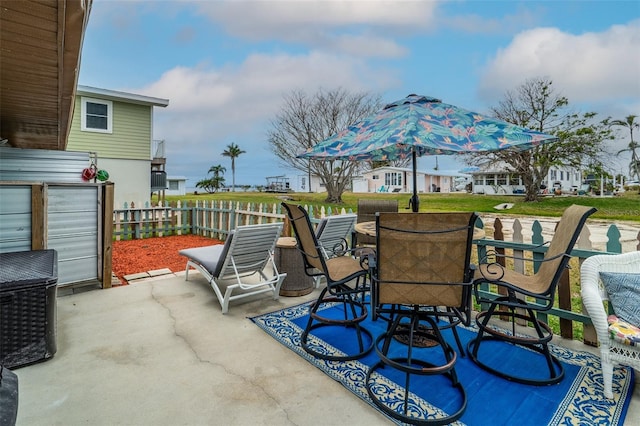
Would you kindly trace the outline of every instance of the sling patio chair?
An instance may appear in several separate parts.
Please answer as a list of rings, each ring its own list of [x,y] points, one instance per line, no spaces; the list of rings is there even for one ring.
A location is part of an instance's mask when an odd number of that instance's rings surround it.
[[[189,272],[191,268],[195,268],[207,279],[214,291],[222,308],[222,313],[227,314],[229,307],[229,302],[235,300],[264,293],[272,293],[274,301],[278,299],[281,285],[287,273],[279,273],[273,257],[275,246],[283,227],[283,223],[274,223],[239,226],[229,234],[224,244],[180,250],[179,254],[187,258],[185,281],[189,279]],[[222,286],[226,286],[226,291],[222,292]]]
[[[315,231],[318,242],[325,254],[326,258],[351,254],[351,245],[353,230],[357,218],[356,214],[345,214],[341,215],[333,215],[322,218]],[[323,277],[317,275],[314,279],[316,289]]]
[[[572,250],[588,217],[595,212],[595,208],[577,205],[572,205],[566,209],[556,227],[555,231],[542,260],[524,258],[519,260],[533,262],[534,273],[528,274],[505,268],[500,262],[505,255],[494,253],[494,261],[487,263],[485,258],[481,261],[475,275],[474,290],[477,303],[484,304],[489,308],[477,314],[476,320],[479,330],[477,337],[468,343],[468,352],[471,359],[482,368],[500,377],[519,383],[534,385],[556,384],[564,378],[564,368],[557,358],[550,353],[548,344],[553,337],[553,332],[546,322],[536,316],[536,312],[544,313],[553,307],[557,285],[568,266]],[[539,374],[538,369],[526,364],[517,369],[528,373],[522,375],[520,371],[504,371],[504,360],[496,359],[490,347],[486,351],[481,351],[482,343],[490,340],[504,342],[526,348],[542,355],[549,373]],[[533,325],[535,335],[524,335],[516,332],[516,320],[522,320]],[[481,291],[486,284],[495,285],[505,295],[494,298]],[[495,327],[488,321],[506,316],[510,322],[510,330]]]
[[[623,254],[607,255],[595,255],[586,259],[581,266],[581,291],[583,302],[595,328],[600,347],[601,362],[605,397],[613,399],[613,370],[614,364],[628,365],[640,371],[640,250]],[[608,301],[615,314],[607,315],[603,301]]]
[[[372,308],[379,317],[388,321],[387,331],[376,338],[375,349],[380,360],[368,370],[365,383],[369,394],[375,405],[394,418],[410,424],[448,424],[460,418],[466,409],[466,393],[455,371],[457,355],[453,347],[444,338],[443,331],[450,329],[463,356],[464,352],[456,331],[456,326],[461,323],[469,325],[471,317],[471,299],[473,279],[473,269],[470,263],[474,228],[477,217],[477,213],[378,213],[376,223],[377,255],[371,264],[372,286]],[[436,386],[429,376],[444,375],[451,384],[450,388],[441,384],[433,391],[450,394],[453,408],[448,410],[451,414],[428,418],[418,418],[409,401],[413,386]],[[389,398],[384,387],[376,380],[376,373],[387,368],[398,370],[405,378],[403,401],[398,405],[396,398]]]
[[[398,212],[398,201],[394,199],[392,200],[368,199],[359,199],[357,203],[357,223],[370,222],[374,222],[376,219],[376,212]],[[376,240],[375,237],[367,235],[354,233],[353,245],[366,246],[372,246],[376,244]]]
[[[327,285],[320,293],[317,299],[310,307],[309,319],[300,339],[301,347],[308,353],[318,358],[335,361],[344,361],[357,359],[369,353],[373,348],[373,335],[360,324],[368,317],[368,312],[364,298],[366,293],[369,289],[367,279],[369,275],[367,263],[348,255],[341,256],[327,257],[317,238],[306,210],[301,206],[286,203],[282,203],[293,228],[304,266],[306,274],[313,277],[322,276],[326,281]],[[354,331],[357,348],[352,351],[334,355],[323,352],[314,343],[310,333],[322,327],[340,327],[344,329]],[[344,309],[343,318],[330,318],[323,316],[321,308],[324,304],[341,303]]]

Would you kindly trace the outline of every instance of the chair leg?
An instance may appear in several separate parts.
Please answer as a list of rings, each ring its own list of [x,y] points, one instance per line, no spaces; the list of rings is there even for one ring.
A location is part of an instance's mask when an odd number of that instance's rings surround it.
[[[613,381],[613,363],[608,360],[608,354],[601,353],[601,363],[603,379],[604,394],[607,399],[613,399],[612,383]],[[607,352],[610,349],[606,348]]]
[[[487,311],[479,312],[476,317],[476,323],[479,330],[477,336],[468,343],[467,350],[470,359],[480,367],[498,376],[511,381],[531,385],[547,385],[559,383],[564,377],[564,367],[556,357],[551,354],[548,345],[553,336],[553,332],[547,324],[537,319],[532,309],[527,309],[525,315],[513,309],[508,311],[496,310],[500,303],[492,303]],[[499,341],[526,348],[539,353],[545,360],[548,373],[547,377],[523,376],[505,372],[500,369],[501,365],[494,367],[482,361],[479,353],[481,344],[489,340]],[[529,336],[517,335],[515,331],[515,319],[521,319],[532,323],[536,332],[536,336]],[[512,325],[511,333],[489,326],[490,319],[496,316],[506,316],[510,318]],[[499,298],[494,301],[498,302],[503,298]]]
[[[434,319],[416,311],[409,314],[397,314],[387,331],[377,338],[375,347],[380,360],[368,370],[365,381],[368,395],[377,407],[390,416],[405,423],[421,425],[444,425],[458,420],[463,414],[466,408],[467,400],[466,392],[458,379],[454,368],[457,358],[455,350],[444,339]],[[432,418],[422,418],[412,402],[411,382],[424,382],[430,376],[443,374],[450,379],[452,391],[460,402],[457,410],[453,414]],[[385,366],[395,369],[405,374],[403,399],[401,403],[389,396],[389,390],[385,387],[377,386],[377,380]],[[416,348],[413,343],[415,337],[424,337],[433,335],[438,342],[438,346],[430,348]],[[445,363],[441,365],[435,365],[427,360],[429,355],[435,350],[442,350],[445,358]],[[392,345],[401,345],[406,351],[406,356],[394,357],[389,356]],[[394,343],[398,334],[404,335],[401,340],[408,343]],[[428,326],[420,325],[421,320],[427,321]],[[437,392],[448,392],[439,386]],[[408,317],[410,321],[403,324],[402,320]]]
[[[346,361],[358,359],[364,356],[373,350],[374,340],[370,331],[360,325],[367,318],[368,314],[365,304],[360,301],[356,300],[352,294],[345,294],[337,296],[326,297],[328,287],[325,287],[321,292],[317,300],[310,306],[309,319],[305,328],[301,335],[300,342],[302,348],[308,353],[318,358],[335,361]],[[347,353],[343,355],[333,355],[322,352],[310,342],[309,336],[313,330],[316,330],[322,327],[342,327],[353,328],[355,333],[358,344],[358,350],[354,353]],[[336,302],[342,302],[344,309],[344,318],[340,319],[330,318],[324,316],[318,313],[320,307],[326,303],[333,303]]]

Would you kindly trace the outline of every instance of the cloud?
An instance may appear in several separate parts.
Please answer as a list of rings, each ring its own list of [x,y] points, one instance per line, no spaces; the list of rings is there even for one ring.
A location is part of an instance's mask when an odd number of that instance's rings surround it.
[[[359,59],[348,56],[331,55],[321,52],[311,52],[303,55],[279,54],[272,55],[260,54],[249,55],[238,65],[228,64],[218,68],[204,62],[193,68],[185,67],[176,67],[166,72],[156,81],[142,88],[123,89],[128,92],[169,99],[169,107],[155,109],[154,134],[167,141],[168,166],[172,175],[197,176],[192,183],[203,178],[211,165],[220,164],[228,168],[227,181],[231,181],[229,160],[219,155],[232,141],[248,153],[240,156],[236,164],[236,183],[262,184],[265,176],[276,168],[277,160],[269,151],[266,134],[269,123],[280,110],[284,95],[299,89],[313,95],[319,88],[330,89],[341,87],[356,92],[396,86],[400,84],[394,72],[383,69],[370,69]]]
[[[384,57],[391,58],[405,55],[407,50],[394,40],[394,36],[411,33],[431,28],[434,21],[437,2],[407,1],[402,3],[400,8],[397,1],[375,1],[367,0],[335,1],[299,0],[297,1],[244,1],[202,2],[196,3],[199,11],[228,34],[241,39],[252,41],[278,40],[319,50],[350,54],[363,57]]]
[[[511,90],[521,85],[526,79],[534,77],[549,77],[571,103],[579,102],[598,103],[603,101],[624,99],[631,100],[640,98],[640,64],[637,54],[640,43],[640,19],[624,25],[616,25],[603,32],[592,32],[576,35],[565,32],[555,28],[539,28],[522,32],[516,36],[508,46],[498,51],[496,55],[489,60],[483,72],[479,89],[480,95],[487,100],[501,98],[507,90]]]

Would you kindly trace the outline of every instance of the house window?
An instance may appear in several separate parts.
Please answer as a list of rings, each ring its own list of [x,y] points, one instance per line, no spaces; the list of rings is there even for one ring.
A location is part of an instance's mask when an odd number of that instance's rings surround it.
[[[372,180],[378,180],[379,178],[380,177],[376,174],[374,175],[372,175]]]
[[[388,185],[398,186],[402,185],[402,174],[400,173],[385,173],[385,185],[390,186]]]
[[[515,174],[511,175],[510,176],[510,180],[509,184],[513,186],[517,186],[520,185],[520,180],[519,175]]]
[[[501,174],[497,175],[497,184],[500,185],[506,185],[507,183],[507,175],[505,174]]]
[[[179,188],[179,182],[174,180],[170,180],[168,183],[168,189],[171,190],[178,190]]]
[[[486,176],[486,185],[493,186],[496,184],[496,176],[492,174]]]
[[[112,133],[112,127],[113,105],[111,101],[82,97],[81,100],[82,117],[81,124],[81,130],[85,131],[107,133]]]
[[[474,185],[484,185],[484,176],[482,175],[476,175],[474,178]]]

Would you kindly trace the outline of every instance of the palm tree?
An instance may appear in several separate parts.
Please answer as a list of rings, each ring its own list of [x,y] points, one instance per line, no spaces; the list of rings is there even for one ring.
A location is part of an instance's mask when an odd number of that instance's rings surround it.
[[[611,121],[612,125],[627,127],[630,133],[630,141],[627,148],[619,151],[618,154],[625,152],[631,152],[631,161],[629,165],[629,173],[630,177],[635,176],[637,180],[640,180],[640,157],[636,151],[636,149],[640,148],[640,144],[634,141],[633,134],[634,129],[640,129],[640,124],[634,120],[638,117],[635,115],[629,115],[623,120],[615,120]]]
[[[232,192],[236,191],[235,190],[235,158],[242,154],[246,152],[246,151],[240,149],[235,143],[231,143],[231,144],[227,146],[227,150],[222,153],[222,156],[229,157],[231,158],[232,178]]]
[[[211,166],[209,170],[208,169],[208,173],[213,173],[214,175],[214,177],[220,177],[220,175],[222,175],[226,172],[226,168],[221,165],[214,165],[216,166]]]

